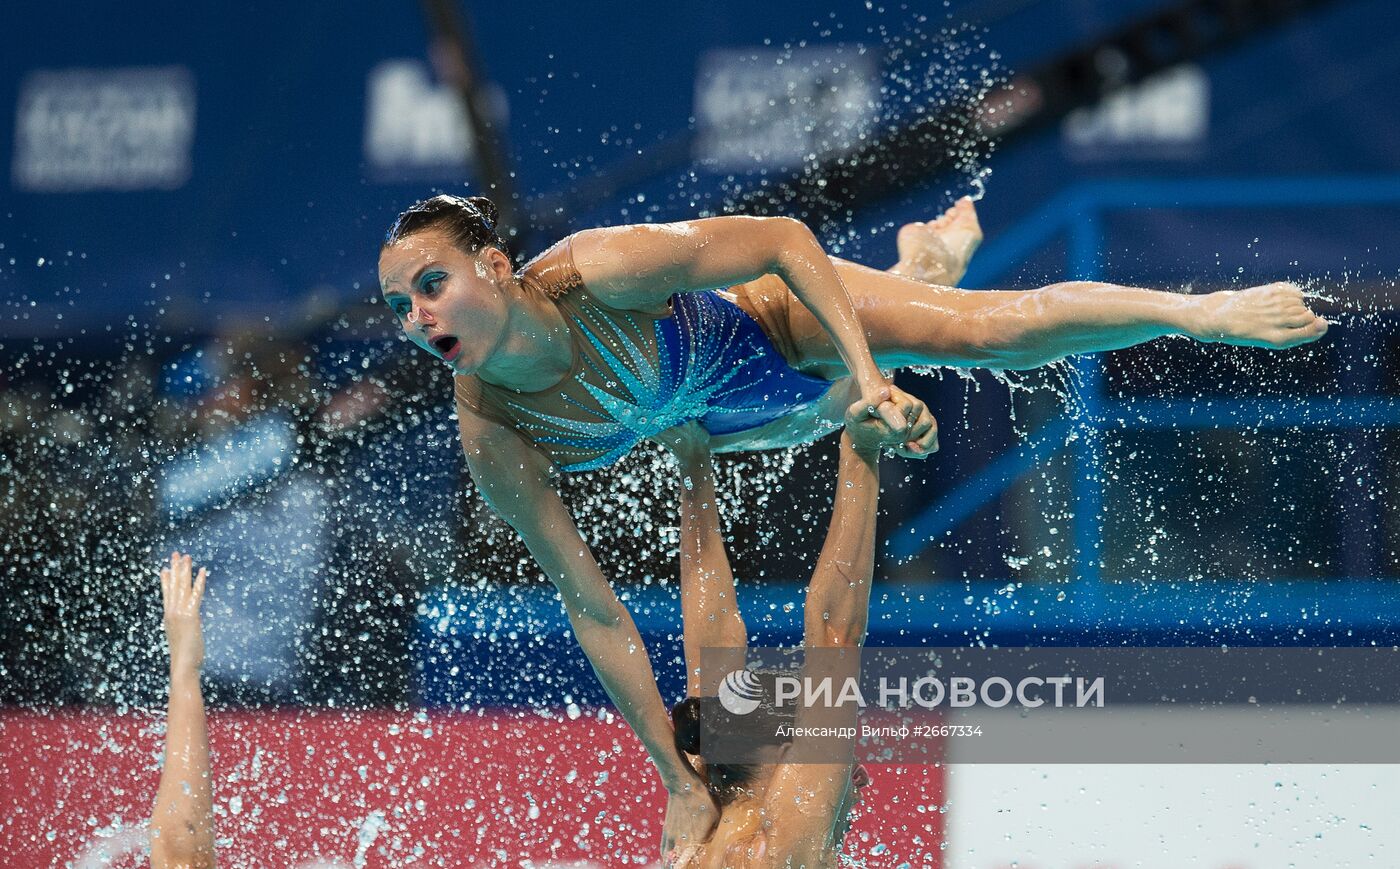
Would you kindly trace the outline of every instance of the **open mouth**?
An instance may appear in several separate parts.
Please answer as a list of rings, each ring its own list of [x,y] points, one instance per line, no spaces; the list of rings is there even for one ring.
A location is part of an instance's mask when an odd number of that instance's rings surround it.
[[[444,361],[451,362],[454,360],[461,350],[461,342],[453,336],[447,335],[436,337],[431,341],[431,345],[439,354]]]

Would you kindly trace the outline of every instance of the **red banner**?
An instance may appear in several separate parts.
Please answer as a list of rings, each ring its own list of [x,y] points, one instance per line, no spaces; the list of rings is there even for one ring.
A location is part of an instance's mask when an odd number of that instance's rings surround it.
[[[497,710],[479,713],[225,712],[210,719],[219,860],[223,866],[298,869],[418,866],[649,866],[657,863],[664,794],[636,739],[619,720],[553,718]],[[163,717],[91,713],[46,714],[11,711],[0,716],[0,865],[16,867],[71,866],[80,869],[145,866],[145,825],[157,787]],[[937,767],[875,767],[846,848],[869,866],[941,866],[943,772]]]

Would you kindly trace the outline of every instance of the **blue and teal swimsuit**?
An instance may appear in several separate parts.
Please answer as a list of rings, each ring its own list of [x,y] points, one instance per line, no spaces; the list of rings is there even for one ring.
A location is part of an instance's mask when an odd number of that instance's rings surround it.
[[[672,295],[668,315],[615,309],[589,294],[572,263],[567,244],[561,243],[521,270],[522,281],[550,295],[563,314],[571,333],[574,355],[570,371],[558,384],[538,392],[524,393],[489,384],[471,375],[459,378],[458,400],[467,409],[509,424],[542,449],[564,471],[587,471],[612,465],[640,441],[682,423],[697,419],[712,436],[751,430],[806,407],[823,396],[832,382],[794,370],[755,318],[718,290]]]

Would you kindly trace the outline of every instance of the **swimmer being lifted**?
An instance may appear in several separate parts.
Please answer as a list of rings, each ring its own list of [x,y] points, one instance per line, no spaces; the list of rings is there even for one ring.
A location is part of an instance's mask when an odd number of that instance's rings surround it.
[[[828,257],[808,227],[793,219],[728,216],[660,225],[591,228],[564,239],[517,273],[496,230],[496,208],[488,199],[440,195],[418,203],[400,215],[386,236],[378,258],[381,291],[409,340],[454,370],[459,426],[469,471],[487,503],[515,529],[560,593],[571,627],[610,698],[644,745],[671,796],[662,845],[700,837],[716,822],[717,810],[677,752],[640,633],[589,552],[552,480],[553,472],[605,468],[638,444],[684,422],[700,421],[715,451],[767,449],[808,442],[829,433],[855,398],[875,406],[881,419],[904,434],[898,453],[922,459],[937,448],[937,428],[928,412],[913,413],[913,399],[890,384],[880,370],[913,364],[1031,368],[1074,354],[1119,348],[1173,333],[1210,341],[1283,348],[1315,340],[1327,329],[1293,285],[1279,284],[1197,296],[1074,281],[1025,292],[967,291],[924,283],[905,274],[957,279],[981,236],[968,201],[941,222],[901,232],[899,275]]]

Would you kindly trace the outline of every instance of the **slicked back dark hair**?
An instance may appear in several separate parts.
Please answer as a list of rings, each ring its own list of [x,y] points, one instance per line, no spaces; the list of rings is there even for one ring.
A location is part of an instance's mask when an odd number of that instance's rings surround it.
[[[763,766],[757,763],[732,763],[724,764],[705,761],[706,781],[707,787],[720,805],[725,807],[754,786]],[[674,742],[678,750],[704,759],[701,743],[701,698],[689,697],[672,707],[671,712],[674,734]]]
[[[510,253],[497,231],[498,209],[492,201],[485,197],[462,197],[449,194],[442,194],[417,202],[400,214],[385,236],[383,247],[388,247],[406,238],[427,230],[440,229],[446,232],[457,246],[466,253],[474,255],[486,247],[495,247],[510,257]]]

